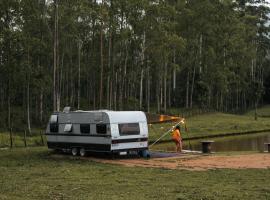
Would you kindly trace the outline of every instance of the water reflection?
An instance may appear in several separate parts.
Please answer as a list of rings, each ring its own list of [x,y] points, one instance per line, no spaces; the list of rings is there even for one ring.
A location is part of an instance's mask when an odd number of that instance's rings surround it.
[[[212,145],[212,150],[217,152],[238,151],[264,151],[267,149],[264,143],[270,142],[270,133],[260,133],[258,134],[253,134],[238,136],[230,136],[219,138],[211,138],[211,140],[215,141]],[[184,141],[183,149],[189,149],[199,151],[201,150],[201,143],[202,139],[200,140],[188,141]],[[170,143],[158,144],[154,146],[154,149],[159,150],[171,151],[175,151],[175,147],[173,142]]]

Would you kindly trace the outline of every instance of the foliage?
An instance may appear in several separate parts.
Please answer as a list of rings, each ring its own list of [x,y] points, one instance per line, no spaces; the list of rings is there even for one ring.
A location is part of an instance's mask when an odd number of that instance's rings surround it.
[[[143,0],[132,0],[128,1],[114,0],[91,1],[83,0],[76,1],[10,0],[0,2],[0,113],[3,113],[4,120],[0,120],[0,127],[5,129],[17,126],[15,122],[25,120],[30,130],[30,122],[40,127],[54,109],[60,109],[67,105],[80,109],[91,109],[104,108],[118,110],[137,109],[148,111],[154,107],[156,112],[165,112],[172,107],[184,107],[189,108],[198,107],[227,112],[231,111],[236,112],[244,111],[268,100],[269,78],[269,9],[265,6],[256,4],[252,1],[184,0],[171,1]]]

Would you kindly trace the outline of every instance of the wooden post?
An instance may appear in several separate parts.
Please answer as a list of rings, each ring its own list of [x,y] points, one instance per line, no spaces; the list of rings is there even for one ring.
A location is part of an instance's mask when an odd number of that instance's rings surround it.
[[[204,141],[200,142],[202,143],[202,153],[211,153],[211,144],[215,141]]]
[[[264,143],[267,148],[267,152],[269,152],[270,154],[270,143]]]
[[[13,148],[13,139],[12,132],[12,128],[10,128],[10,148]]]
[[[24,130],[24,143],[25,147],[27,147],[26,136],[26,130]]]
[[[42,146],[44,146],[44,142],[42,134],[42,131],[40,131],[41,141]]]

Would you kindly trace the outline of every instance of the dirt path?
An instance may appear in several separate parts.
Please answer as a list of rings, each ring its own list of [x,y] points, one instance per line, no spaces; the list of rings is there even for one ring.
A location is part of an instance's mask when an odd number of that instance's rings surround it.
[[[199,170],[216,169],[226,168],[235,169],[245,169],[249,168],[256,169],[265,169],[270,168],[270,154],[264,153],[254,153],[256,154],[242,155],[232,155],[228,156],[214,155],[205,156],[199,155],[181,154],[171,157],[152,158],[148,160],[136,158],[130,159],[116,159],[116,160],[96,158],[87,158],[95,161],[104,163],[117,164],[123,165],[129,167],[139,166],[142,167],[160,168],[177,169]]]

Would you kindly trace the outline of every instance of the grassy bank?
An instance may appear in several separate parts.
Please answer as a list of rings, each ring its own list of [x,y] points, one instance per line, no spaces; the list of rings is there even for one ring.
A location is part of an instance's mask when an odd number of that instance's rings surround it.
[[[199,199],[270,199],[270,193],[269,183],[270,175],[270,170],[215,170],[196,172],[181,170],[173,170],[142,168],[131,168],[114,165],[97,163],[86,160],[74,159],[67,156],[54,158],[46,148],[27,148],[29,149],[2,150],[0,154],[0,199],[94,199]]]
[[[198,115],[186,119],[187,122],[188,132],[187,134],[183,128],[182,131],[183,138],[201,137],[205,136],[218,135],[224,134],[237,133],[270,129],[270,118],[266,117],[259,117],[258,120],[254,120],[254,114],[251,114],[255,111],[251,111],[243,115],[239,115],[219,113],[214,113]],[[169,123],[165,124],[156,124],[149,127],[150,136],[150,140],[155,140],[173,125],[173,123]],[[258,112],[259,115],[270,115],[270,106],[259,109]],[[163,139],[170,139],[169,135]]]

